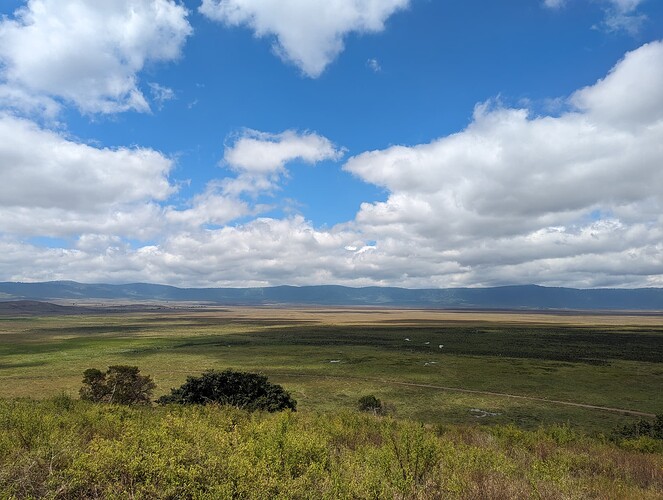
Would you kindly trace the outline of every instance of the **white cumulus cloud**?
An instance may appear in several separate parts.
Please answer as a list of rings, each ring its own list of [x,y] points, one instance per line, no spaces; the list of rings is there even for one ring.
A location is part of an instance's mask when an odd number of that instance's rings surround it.
[[[311,164],[327,160],[337,161],[343,156],[344,150],[338,148],[328,139],[315,133],[308,132],[300,133],[290,130],[277,134],[272,134],[248,129],[243,132],[231,146],[226,147],[224,154],[224,162],[239,175],[235,178],[225,179],[223,188],[226,193],[238,195],[243,192],[252,192],[269,191],[286,171],[285,164],[296,160]]]
[[[298,133],[290,131],[275,135],[246,130],[226,152],[226,161],[237,175],[210,181],[204,191],[181,203],[175,204],[176,185],[169,178],[175,162],[156,150],[141,148],[101,148],[82,143],[57,132],[43,128],[30,120],[0,113],[0,198],[0,235],[9,238],[38,237],[78,238],[79,242],[74,250],[63,251],[59,258],[82,258],[105,242],[119,242],[114,253],[105,255],[105,261],[132,256],[131,270],[142,254],[135,254],[127,239],[142,241],[157,239],[164,241],[177,241],[186,234],[201,238],[208,233],[210,226],[222,226],[242,217],[255,216],[266,210],[266,206],[242,199],[243,192],[255,195],[273,190],[286,172],[286,163],[295,160],[311,163],[340,159],[342,152],[327,139],[314,133]],[[163,249],[157,246],[145,255],[152,256]],[[123,265],[118,262],[112,265],[114,269]]]
[[[604,285],[621,279],[646,285],[649,279],[660,282],[663,269],[646,278],[660,261],[663,202],[663,105],[663,43],[654,41],[626,55],[604,79],[570,96],[571,109],[558,117],[530,116],[527,110],[496,107],[486,104],[477,107],[472,124],[460,132],[422,145],[398,146],[362,154],[350,159],[344,167],[365,181],[387,188],[390,197],[384,202],[364,203],[355,221],[367,237],[378,242],[373,258],[381,253],[392,260],[399,255],[420,263],[425,272],[434,273],[444,264],[457,264],[447,277],[449,284],[523,282]]]
[[[224,155],[225,162],[238,171],[260,174],[272,173],[282,170],[286,163],[295,160],[300,160],[311,164],[326,160],[339,160],[343,153],[338,149],[326,138],[314,133],[306,133],[300,134],[291,130],[278,134],[273,134],[252,130],[246,130],[235,142],[232,146],[226,148]]]
[[[648,125],[655,122],[663,116],[663,59],[663,42],[659,41],[643,45],[638,50],[628,53],[624,58],[606,77],[596,84],[577,91],[571,98],[572,103],[594,119],[604,123],[622,127],[628,125]]]
[[[74,279],[91,282],[149,281],[189,286],[249,286],[287,284],[398,285],[412,287],[437,287],[533,283],[556,286],[663,286],[663,72],[663,42],[651,42],[625,55],[604,78],[563,98],[563,111],[553,116],[534,115],[526,109],[510,109],[489,102],[477,105],[470,126],[424,144],[395,146],[355,155],[343,167],[364,181],[383,187],[388,195],[384,201],[366,200],[353,220],[331,227],[318,227],[303,217],[257,218],[262,209],[247,194],[273,190],[293,160],[311,163],[342,158],[343,151],[322,135],[289,131],[275,134],[246,130],[227,146],[223,159],[231,177],[216,179],[182,206],[173,204],[172,161],[154,150],[91,147],[13,116],[3,115],[0,124],[0,174],[10,181],[0,184],[0,273],[10,280]],[[74,242],[70,248],[46,248],[29,240],[41,236],[65,237]]]
[[[142,231],[141,224],[151,227],[150,220],[159,210],[155,203],[166,200],[175,190],[167,178],[173,166],[173,161],[155,150],[140,148],[98,148],[71,140],[58,133],[41,128],[31,121],[0,113],[0,208],[0,231],[24,234],[69,235],[91,230],[101,232],[113,230],[135,234]]]
[[[4,94],[13,93],[14,107],[25,108],[34,102],[48,98],[71,103],[86,113],[111,113],[128,110],[147,111],[149,106],[139,86],[139,73],[148,62],[170,61],[178,57],[185,40],[192,32],[185,8],[172,0],[115,0],[111,1],[63,0],[29,0],[25,6],[17,10],[12,17],[4,18],[0,21],[0,81],[5,88],[0,91],[0,103]]]
[[[344,48],[344,37],[350,32],[371,33],[382,31],[386,20],[394,13],[408,6],[410,0],[203,0],[200,10],[203,14],[213,20],[232,26],[247,26],[252,29],[257,37],[274,36],[275,40],[273,47],[276,53],[283,59],[297,66],[309,77],[317,78]]]

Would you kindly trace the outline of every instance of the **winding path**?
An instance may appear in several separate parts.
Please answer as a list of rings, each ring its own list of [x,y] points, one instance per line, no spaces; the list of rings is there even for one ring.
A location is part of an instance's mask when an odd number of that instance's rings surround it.
[[[487,391],[476,390],[442,386],[404,382],[380,380],[376,379],[378,381],[390,384],[417,387],[428,388],[447,391],[478,394],[527,400],[562,405],[592,409],[607,411],[616,413],[655,418],[655,414],[640,411],[580,403],[535,397]]]
[[[298,373],[275,373],[274,375],[284,376],[305,377],[358,380],[370,382],[377,382],[386,385],[397,385],[410,387],[425,388],[445,391],[484,395],[534,401],[557,405],[561,405],[605,411],[629,415],[654,418],[656,414],[635,410],[618,408],[566,401],[550,399],[539,397],[518,395],[506,393],[469,389],[428,384],[397,381],[386,379],[364,377],[333,375],[325,375]]]

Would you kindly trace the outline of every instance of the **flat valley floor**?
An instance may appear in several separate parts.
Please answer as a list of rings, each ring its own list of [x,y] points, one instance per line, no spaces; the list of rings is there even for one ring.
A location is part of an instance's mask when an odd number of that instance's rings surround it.
[[[365,308],[328,308],[224,307],[160,304],[90,304],[57,312],[36,303],[23,310],[4,310],[0,318],[0,397],[48,398],[64,392],[76,397],[84,370],[93,367],[103,370],[114,364],[136,365],[157,382],[156,397],[180,385],[187,377],[211,369],[232,369],[259,372],[285,387],[298,402],[299,411],[331,411],[354,408],[359,398],[370,393],[382,400],[396,417],[437,424],[475,424],[511,423],[527,429],[560,422],[590,433],[606,432],[620,424],[663,412],[663,314],[544,312],[453,311]]]

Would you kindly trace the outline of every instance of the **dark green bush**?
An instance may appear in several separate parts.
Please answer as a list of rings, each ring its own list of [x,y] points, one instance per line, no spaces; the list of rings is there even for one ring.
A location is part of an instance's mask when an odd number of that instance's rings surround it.
[[[372,394],[361,397],[358,401],[358,410],[365,412],[370,412],[377,415],[383,415],[385,412],[385,408],[381,400],[377,398]]]
[[[653,421],[642,419],[634,423],[623,426],[613,431],[613,437],[617,439],[629,439],[643,437],[647,437],[655,439],[663,440],[663,414],[658,414]]]
[[[182,404],[203,404],[214,403],[233,406],[251,411],[260,410],[271,412],[282,411],[288,409],[296,411],[296,402],[282,386],[270,383],[265,376],[247,372],[242,372],[231,370],[219,371],[209,370],[199,377],[188,377],[185,383],[179,388],[171,390],[171,394],[163,396],[157,401],[161,404],[177,403]]]
[[[86,369],[83,375],[83,385],[79,392],[81,399],[96,402],[100,402],[124,404],[149,404],[153,391],[156,386],[151,377],[146,375],[140,375],[140,371],[137,366],[116,365],[111,367],[104,373],[94,368]]]

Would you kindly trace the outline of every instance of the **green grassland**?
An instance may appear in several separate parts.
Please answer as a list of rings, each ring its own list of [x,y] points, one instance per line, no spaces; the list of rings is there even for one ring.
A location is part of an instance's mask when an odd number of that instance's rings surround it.
[[[542,400],[546,399],[653,413],[663,413],[663,319],[657,318],[639,321],[587,317],[581,321],[558,320],[549,316],[527,317],[480,314],[439,318],[411,312],[407,320],[393,317],[383,311],[364,311],[359,321],[334,311],[285,312],[264,310],[239,314],[231,310],[88,315],[0,318],[0,397],[48,398],[63,392],[76,397],[84,369],[91,367],[103,369],[112,364],[136,364],[158,384],[157,396],[182,383],[187,375],[196,375],[207,369],[235,369],[261,372],[290,391],[299,404],[299,411],[330,412],[353,409],[359,396],[371,393],[389,404],[395,416],[431,424],[513,424],[532,430],[542,425],[564,423],[587,433],[602,433],[637,417],[626,413],[571,406]],[[484,391],[539,399],[523,399],[502,395],[465,392],[461,390]],[[422,387],[403,383],[436,386]]]

